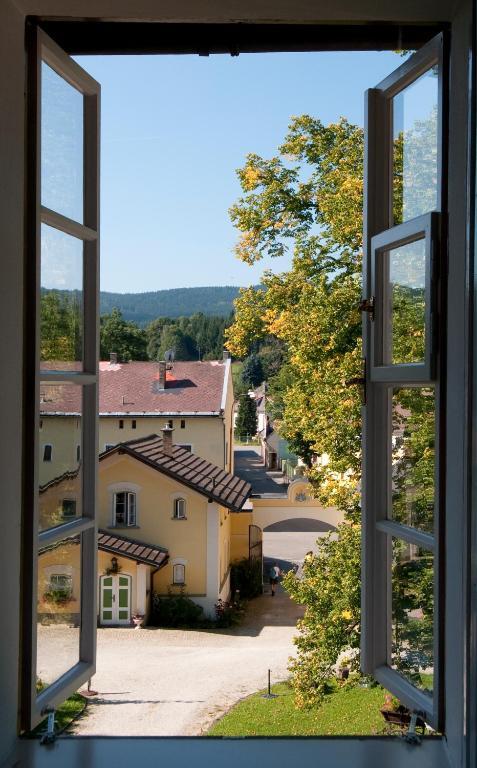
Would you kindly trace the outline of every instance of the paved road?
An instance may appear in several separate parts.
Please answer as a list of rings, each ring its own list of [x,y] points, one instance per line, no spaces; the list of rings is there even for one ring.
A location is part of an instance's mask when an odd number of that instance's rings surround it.
[[[243,479],[251,483],[253,494],[278,495],[286,496],[287,490],[287,486],[284,482],[284,478],[281,472],[274,472],[266,471],[262,461],[259,449],[252,446],[245,447],[237,446],[234,450],[234,473]]]
[[[296,631],[296,621],[301,615],[301,609],[293,604],[280,587],[276,596],[265,595],[251,603],[245,622],[233,630],[195,632],[191,631],[155,629],[98,629],[97,673],[92,680],[92,686],[99,694],[88,705],[87,716],[77,721],[73,730],[76,735],[115,735],[160,736],[199,735],[205,732],[210,724],[240,698],[266,686],[268,668],[272,669],[272,681],[287,677],[287,660],[294,651],[292,639]],[[78,635],[72,630],[60,627],[39,627],[43,645],[50,649],[49,670],[55,664],[56,650],[75,643]]]

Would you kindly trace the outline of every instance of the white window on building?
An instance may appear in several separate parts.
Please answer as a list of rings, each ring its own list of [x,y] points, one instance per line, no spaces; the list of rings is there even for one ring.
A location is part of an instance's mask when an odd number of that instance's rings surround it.
[[[175,519],[186,519],[186,502],[184,498],[174,498],[173,517]]]
[[[136,496],[135,492],[121,491],[114,494],[114,525],[120,527],[136,526]]]
[[[64,573],[51,573],[49,581],[49,591],[55,594],[57,598],[67,599],[71,597],[73,591],[72,576]]]
[[[181,585],[185,585],[185,565],[181,563],[173,564],[173,584]]]

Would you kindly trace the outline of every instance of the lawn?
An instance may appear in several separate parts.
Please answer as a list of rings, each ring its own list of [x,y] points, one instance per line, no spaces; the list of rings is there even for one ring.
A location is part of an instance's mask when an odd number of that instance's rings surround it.
[[[208,731],[207,736],[316,736],[339,735],[374,735],[383,731],[385,723],[379,710],[384,704],[385,691],[379,686],[372,688],[363,688],[356,686],[335,684],[321,706],[316,710],[299,710],[294,707],[292,690],[288,683],[284,682],[273,686],[272,691],[279,696],[275,699],[265,699],[262,695],[264,691],[259,692],[243,700],[236,705]]]
[[[85,708],[87,701],[80,693],[75,693],[59,706],[55,713],[55,733],[59,733],[63,731],[82,713]],[[31,735],[40,736],[47,730],[47,719],[44,719],[31,733]]]

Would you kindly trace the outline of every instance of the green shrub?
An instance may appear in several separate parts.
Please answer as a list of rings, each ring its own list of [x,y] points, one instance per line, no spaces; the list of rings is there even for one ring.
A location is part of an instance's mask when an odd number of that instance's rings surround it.
[[[231,564],[231,587],[233,596],[239,590],[241,599],[250,599],[259,596],[262,592],[262,564],[260,560],[250,560],[246,557]]]
[[[151,624],[155,626],[172,628],[177,627],[196,628],[204,625],[205,619],[203,609],[183,594],[178,595],[160,596],[156,593],[153,593],[152,607]]]
[[[216,617],[215,621],[215,625],[220,628],[227,628],[239,624],[244,615],[244,608],[238,599],[232,602],[226,602],[221,599],[219,599],[215,605],[215,613]]]

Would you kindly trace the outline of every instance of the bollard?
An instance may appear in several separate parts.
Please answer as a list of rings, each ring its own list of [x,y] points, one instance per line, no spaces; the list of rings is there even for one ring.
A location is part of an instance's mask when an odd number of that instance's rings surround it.
[[[268,691],[267,693],[262,695],[263,698],[268,699],[273,699],[278,697],[278,695],[271,693],[271,671],[272,670],[268,669]]]

